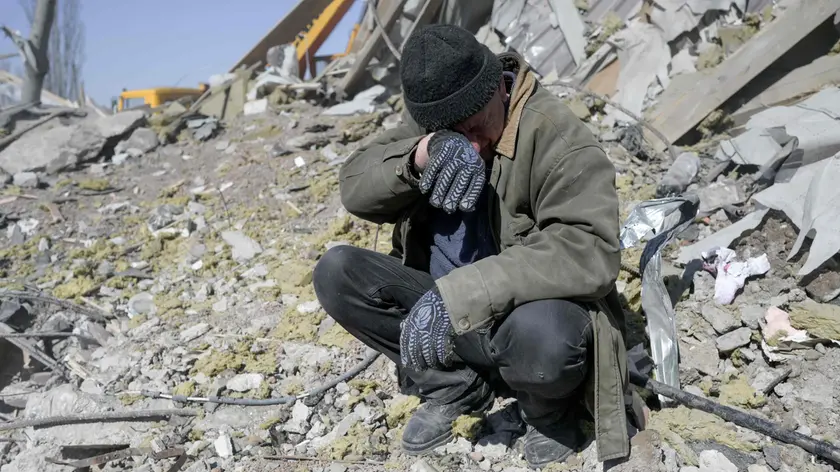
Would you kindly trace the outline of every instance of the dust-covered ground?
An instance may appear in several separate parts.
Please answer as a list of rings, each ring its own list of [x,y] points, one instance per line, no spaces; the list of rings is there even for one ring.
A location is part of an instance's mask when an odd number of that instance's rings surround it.
[[[313,265],[328,248],[344,243],[388,252],[392,228],[363,222],[342,210],[338,193],[339,165],[360,143],[398,121],[399,103],[382,104],[375,113],[349,117],[326,116],[318,106],[300,100],[256,116],[238,118],[205,142],[183,133],[178,141],[117,161],[110,157],[74,170],[39,176],[37,188],[6,185],[1,208],[9,229],[1,254],[4,290],[40,291],[109,314],[106,323],[54,304],[6,297],[0,318],[20,332],[72,332],[82,336],[35,341],[70,372],[64,380],[6,341],[1,344],[0,410],[12,419],[146,409],[195,408],[199,415],[156,422],[118,422],[21,429],[0,434],[0,470],[5,471],[64,471],[72,468],[47,461],[70,457],[67,446],[118,444],[157,451],[180,447],[188,453],[186,471],[369,471],[378,470],[525,471],[514,403],[501,400],[487,420],[463,418],[457,424],[458,439],[422,461],[399,451],[400,432],[420,399],[399,394],[392,364],[382,357],[358,376],[318,396],[285,405],[251,407],[196,403],[181,404],[140,396],[141,390],[201,397],[211,395],[262,399],[300,394],[347,371],[365,356],[365,347],[334,323],[319,306],[311,285]],[[794,275],[803,258],[786,260],[798,232],[781,214],[770,214],[761,227],[732,246],[742,259],[767,253],[772,269],[765,275],[749,279],[731,306],[714,304],[715,277],[706,271],[692,271],[673,263],[679,248],[726,226],[741,215],[718,209],[697,221],[665,251],[663,270],[675,295],[681,357],[680,374],[683,388],[837,445],[840,350],[831,342],[780,351],[763,339],[768,308],[814,311],[804,283]],[[631,461],[612,468],[616,471],[821,471],[833,468],[806,452],[685,407],[660,408],[655,398],[646,395],[653,410],[648,430],[634,438]],[[651,199],[667,164],[653,154],[636,129],[603,130],[594,125],[616,167],[623,219],[640,200]],[[631,346],[646,339],[639,280],[622,271],[619,283],[626,305]],[[837,307],[821,304],[822,316],[793,316],[794,326],[838,340]],[[175,460],[140,455],[107,463],[102,470],[166,471]],[[600,471],[592,445],[554,471]],[[714,145],[700,147],[704,170],[689,191],[703,187]],[[632,249],[624,253],[625,263],[637,266],[640,250]],[[828,269],[819,282],[836,287],[837,272]],[[597,115],[596,104],[587,99],[581,105]],[[739,183],[737,172],[719,177]]]

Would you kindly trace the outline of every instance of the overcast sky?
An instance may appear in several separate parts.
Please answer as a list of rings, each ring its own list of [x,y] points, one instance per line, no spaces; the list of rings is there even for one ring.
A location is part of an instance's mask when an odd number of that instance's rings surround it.
[[[211,75],[227,71],[296,4],[296,0],[134,0],[82,0],[82,16],[86,30],[86,57],[83,74],[86,92],[102,105],[109,106],[111,97],[118,95],[123,88],[129,89],[174,86],[197,87],[199,82],[206,82]],[[321,49],[320,55],[345,51],[353,24],[359,20],[363,1],[357,0]],[[17,0],[0,0],[0,23],[28,35],[29,27]],[[0,33],[0,55],[17,51],[10,41]]]

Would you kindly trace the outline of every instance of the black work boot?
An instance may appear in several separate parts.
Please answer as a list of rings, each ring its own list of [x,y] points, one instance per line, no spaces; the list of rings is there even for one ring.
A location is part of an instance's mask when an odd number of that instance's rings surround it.
[[[452,424],[459,416],[485,412],[491,407],[495,399],[494,392],[487,383],[480,380],[475,385],[457,399],[446,404],[433,404],[426,401],[412,416],[404,429],[401,442],[404,452],[411,455],[419,455],[424,454],[450,441],[453,437]]]
[[[529,466],[534,469],[541,468],[553,463],[563,463],[586,442],[586,437],[580,427],[575,414],[567,414],[558,421],[549,424],[538,426],[528,424],[526,434],[524,438],[524,456]]]

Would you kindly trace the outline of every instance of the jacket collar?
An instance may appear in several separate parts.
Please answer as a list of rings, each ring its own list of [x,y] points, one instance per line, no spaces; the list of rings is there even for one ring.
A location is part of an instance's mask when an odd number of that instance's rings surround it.
[[[537,85],[536,77],[523,57],[515,53],[502,53],[497,56],[502,63],[504,70],[516,73],[516,78],[513,89],[510,94],[507,119],[502,135],[496,146],[496,152],[510,159],[514,158],[515,154],[518,131],[522,114],[528,99],[533,93]]]

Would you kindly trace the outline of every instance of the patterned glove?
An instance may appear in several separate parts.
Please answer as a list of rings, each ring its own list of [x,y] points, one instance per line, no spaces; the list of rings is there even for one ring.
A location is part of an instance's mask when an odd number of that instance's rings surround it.
[[[453,339],[455,335],[447,310],[438,290],[434,288],[422,296],[414,306],[407,317],[403,322],[400,340],[401,361],[404,366],[420,371],[450,366],[453,353]]]
[[[434,134],[429,141],[428,147],[429,161],[420,181],[419,186],[422,193],[427,193],[431,190],[430,204],[437,208],[441,208],[448,213],[453,213],[458,209],[467,212],[474,210],[486,180],[484,162],[464,135],[450,131],[441,131]]]

